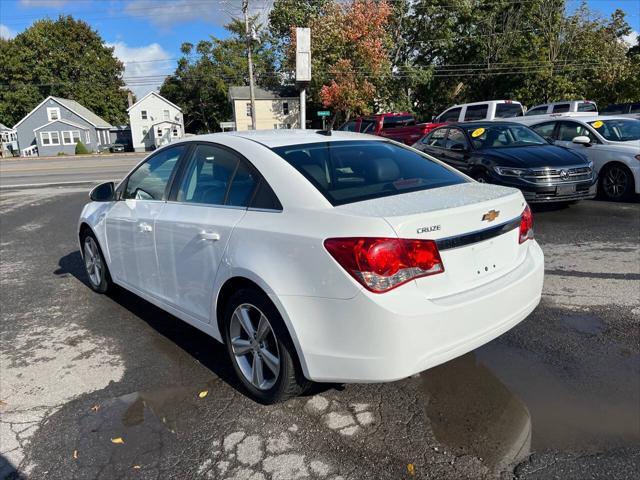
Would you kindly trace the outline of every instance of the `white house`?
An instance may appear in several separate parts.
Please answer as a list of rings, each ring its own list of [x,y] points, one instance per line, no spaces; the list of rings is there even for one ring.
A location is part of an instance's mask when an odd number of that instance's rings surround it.
[[[256,115],[256,126],[257,130],[268,129],[282,129],[299,128],[300,101],[297,91],[292,87],[283,87],[278,90],[273,91],[255,87],[254,92]],[[235,129],[239,131],[252,129],[252,116],[249,87],[243,86],[231,86],[229,90],[229,99],[232,104]]]
[[[152,91],[128,108],[132,140],[132,144],[135,151],[146,151],[154,149],[183,137],[185,133],[183,115],[180,108],[157,93]]]

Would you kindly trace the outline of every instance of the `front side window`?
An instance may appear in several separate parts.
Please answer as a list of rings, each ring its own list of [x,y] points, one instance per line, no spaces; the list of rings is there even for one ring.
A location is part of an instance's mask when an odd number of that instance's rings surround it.
[[[558,132],[558,136],[557,140],[571,142],[575,137],[580,136],[587,136],[593,142],[597,142],[595,135],[586,127],[578,123],[574,122],[560,122]]]
[[[427,156],[409,148],[383,141],[339,141],[285,146],[273,148],[273,151],[294,167],[335,206],[370,199],[447,186],[466,182],[464,177]]]
[[[590,122],[590,125],[601,135],[607,140],[612,141],[633,141],[640,140],[640,121],[633,119],[613,120],[599,120]]]
[[[524,126],[518,125],[493,123],[480,126],[467,125],[463,127],[471,138],[474,148],[480,150],[490,148],[519,147],[524,146],[548,145],[548,142],[533,130]]]
[[[467,106],[464,119],[465,121],[482,120],[487,117],[488,106],[487,104],[478,105]]]
[[[180,156],[185,148],[184,144],[164,149],[155,154],[139,167],[129,176],[124,194],[124,199],[153,200],[163,200],[168,182]]]
[[[432,147],[445,148],[445,141],[447,130],[447,128],[441,128],[435,130],[423,138],[422,143],[428,145]]]
[[[226,149],[213,145],[198,145],[193,152],[177,195],[177,200],[181,202],[215,205],[248,206],[250,200],[258,181],[257,176],[247,164],[236,154]]]
[[[541,106],[533,108],[529,110],[525,113],[525,116],[530,116],[541,115],[546,114],[548,106],[547,108],[546,104],[545,106]]]
[[[444,123],[453,122],[458,122],[461,111],[461,108],[454,108],[445,112],[439,117],[438,122]]]
[[[522,105],[517,103],[498,103],[496,106],[495,118],[509,118],[518,117],[523,115]]]

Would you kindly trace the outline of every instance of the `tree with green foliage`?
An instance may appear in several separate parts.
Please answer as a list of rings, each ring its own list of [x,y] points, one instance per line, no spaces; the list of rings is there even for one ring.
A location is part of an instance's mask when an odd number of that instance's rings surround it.
[[[49,95],[73,99],[77,101],[111,123],[122,123],[126,121],[127,94],[120,88],[124,86],[122,78],[124,66],[113,54],[113,48],[106,46],[101,36],[86,23],[69,16],[61,16],[56,20],[45,19],[37,21],[30,27],[10,40],[0,40],[0,120],[10,125],[15,124]]]
[[[232,113],[228,95],[229,86],[248,85],[248,70],[245,29],[244,22],[235,19],[225,26],[230,36],[225,39],[212,38],[200,42],[196,45],[186,43],[182,45],[182,54],[175,72],[165,80],[160,90],[160,94],[183,109],[186,129],[191,132],[202,133],[218,130],[220,122],[228,120]],[[256,36],[252,40],[254,71],[257,85],[266,88],[276,88],[279,84],[279,77],[275,71],[275,53],[269,40],[268,33],[257,21],[257,16],[250,19]]]

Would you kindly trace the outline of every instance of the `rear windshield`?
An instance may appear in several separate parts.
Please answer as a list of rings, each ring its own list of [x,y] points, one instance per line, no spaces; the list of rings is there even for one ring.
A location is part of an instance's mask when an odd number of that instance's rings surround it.
[[[365,200],[463,183],[467,181],[463,176],[414,150],[383,141],[340,141],[278,147],[272,149],[302,174],[335,206]]]

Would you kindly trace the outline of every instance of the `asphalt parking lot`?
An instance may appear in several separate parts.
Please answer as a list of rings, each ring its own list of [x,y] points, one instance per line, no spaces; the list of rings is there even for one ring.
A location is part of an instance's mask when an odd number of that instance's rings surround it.
[[[222,346],[192,328],[124,290],[102,297],[88,289],[74,229],[81,206],[87,200],[86,187],[4,189],[0,194],[0,249],[2,328],[0,356],[0,477],[44,479],[94,478],[283,480],[301,478],[335,480],[425,478],[622,479],[637,478],[640,463],[640,205],[587,201],[562,209],[535,209],[536,235],[546,255],[546,275],[543,302],[533,314],[513,330],[469,355],[411,378],[384,385],[318,385],[306,396],[275,406],[259,406],[240,393]]]

